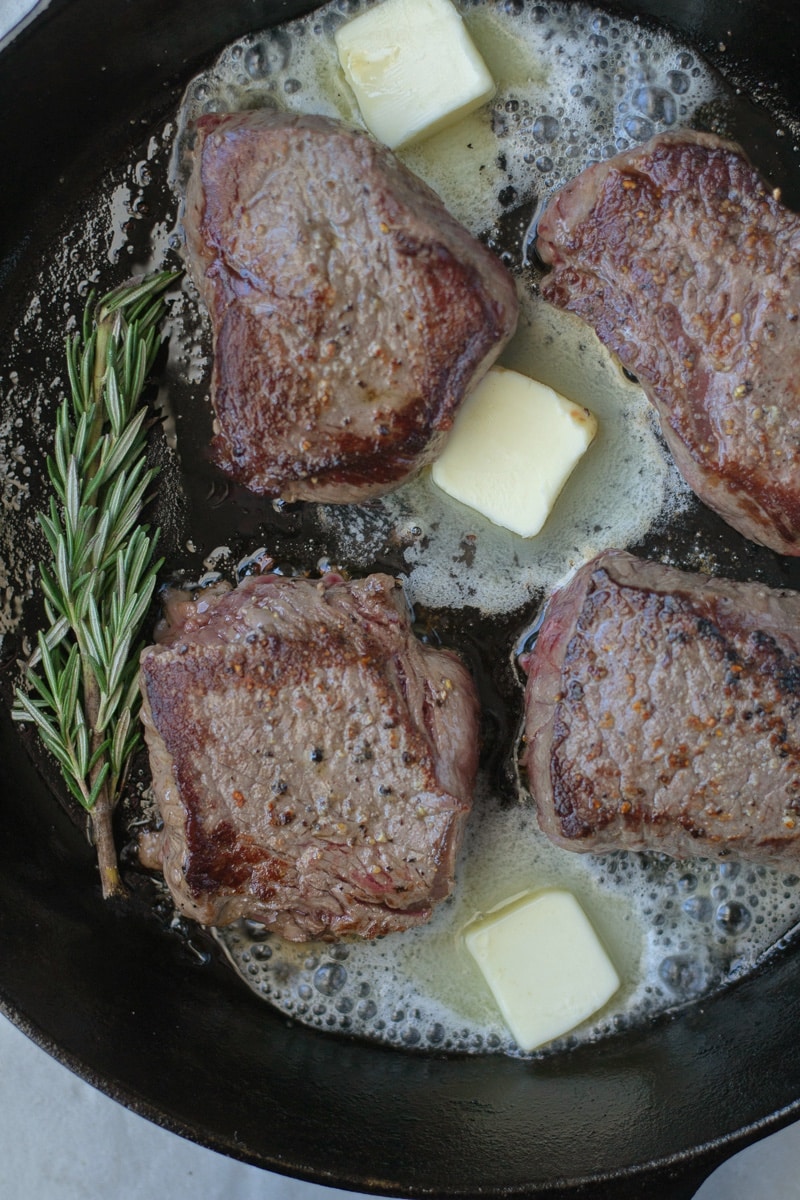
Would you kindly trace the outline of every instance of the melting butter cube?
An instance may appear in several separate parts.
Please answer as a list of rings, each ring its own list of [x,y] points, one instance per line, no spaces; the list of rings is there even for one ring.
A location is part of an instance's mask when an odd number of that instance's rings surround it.
[[[433,465],[432,476],[435,483],[450,496],[523,537],[532,537],[541,530],[564,484],[595,436],[597,423],[593,415],[547,386],[509,369],[493,366],[461,406],[442,454]]]
[[[450,125],[488,100],[494,92],[495,84],[451,0],[387,0],[337,29],[335,39],[342,70],[356,97],[364,121],[371,134],[393,149],[421,139]]]
[[[528,1051],[561,1036],[603,1007],[620,986],[620,979],[596,933],[575,897],[564,890],[550,890],[537,893],[525,893],[466,928],[465,943],[479,966],[520,1049]]]

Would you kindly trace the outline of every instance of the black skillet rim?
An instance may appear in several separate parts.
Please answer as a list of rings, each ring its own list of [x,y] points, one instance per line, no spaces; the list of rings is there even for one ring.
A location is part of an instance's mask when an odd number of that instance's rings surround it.
[[[792,1035],[799,1015],[798,956],[779,953],[752,978],[673,1019],[533,1067],[504,1060],[427,1058],[334,1039],[286,1025],[219,967],[193,972],[178,941],[159,936],[144,911],[112,912],[100,902],[90,854],[74,826],[54,806],[27,762],[20,761],[18,735],[4,719],[0,733],[0,963],[0,1009],[34,1041],[93,1085],[157,1124],[221,1152],[290,1175],[331,1185],[408,1196],[646,1194],[657,1176],[660,1187],[694,1187],[718,1160],[800,1115],[800,1064]],[[30,172],[11,172],[0,200],[2,315],[10,311],[12,286],[27,248],[62,206],[78,195],[90,157],[69,157],[69,129],[103,113],[104,137],[122,155],[131,135],[110,81],[120,72],[132,109],[149,121],[175,104],[181,83],[222,44],[247,28],[260,28],[309,7],[289,0],[275,5],[238,0],[213,16],[181,1],[163,7],[152,0],[55,0],[4,49],[0,85],[5,112],[25,113],[28,127],[6,133],[5,160],[24,162],[31,126],[39,130],[42,159]],[[681,27],[719,60],[721,35],[755,85],[767,78],[800,110],[789,2],[769,6],[770,19],[753,20],[765,4],[622,4]],[[31,65],[47,37],[61,56],[44,90],[36,88]],[[114,72],[101,70],[114,27],[130,52]],[[48,961],[57,965],[58,991],[49,986]],[[557,1132],[557,1114],[570,1122],[567,1140]],[[78,87],[81,99],[73,108],[63,102]],[[186,32],[191,9],[197,28]]]

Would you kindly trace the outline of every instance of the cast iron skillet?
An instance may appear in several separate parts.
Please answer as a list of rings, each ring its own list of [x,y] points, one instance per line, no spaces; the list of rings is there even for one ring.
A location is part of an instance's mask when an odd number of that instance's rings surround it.
[[[790,947],[737,987],[649,1027],[531,1065],[505,1059],[420,1056],[334,1038],[286,1022],[216,963],[199,967],[184,945],[135,904],[117,910],[101,902],[93,858],[81,831],[55,802],[3,712],[0,751],[0,1006],[25,1032],[86,1079],[141,1114],[197,1142],[269,1169],[342,1187],[409,1196],[690,1196],[721,1159],[800,1114],[800,955]],[[142,130],[174,111],[183,83],[228,40],[311,8],[301,0],[55,0],[0,56],[0,164],[0,329],[12,327],[27,264],[52,234],[63,213],[94,185],[106,166],[129,155]],[[789,110],[800,111],[793,0],[633,0],[620,7],[677,26],[723,66],[731,63],[749,89],[782,96]]]

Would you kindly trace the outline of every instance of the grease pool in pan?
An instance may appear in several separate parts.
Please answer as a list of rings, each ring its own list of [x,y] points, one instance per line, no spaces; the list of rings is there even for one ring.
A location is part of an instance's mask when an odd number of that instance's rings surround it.
[[[262,545],[294,569],[311,570],[328,561],[359,573],[380,567],[403,573],[424,636],[441,639],[465,653],[480,682],[484,704],[482,781],[453,900],[441,908],[428,928],[374,945],[288,947],[244,924],[220,935],[244,980],[297,1020],[409,1046],[514,1051],[456,935],[474,913],[525,887],[565,881],[583,898],[629,982],[619,1002],[580,1036],[600,1036],[624,1021],[686,1001],[748,969],[795,922],[800,902],[793,876],[744,865],[673,864],[653,856],[578,857],[555,851],[537,834],[530,809],[519,805],[512,759],[522,691],[513,666],[513,646],[550,587],[577,564],[605,545],[629,545],[689,567],[780,584],[793,581],[790,566],[743,541],[696,505],[675,473],[640,391],[621,376],[585,329],[537,303],[537,273],[526,247],[531,221],[546,195],[582,166],[669,124],[698,121],[748,142],[748,133],[773,131],[762,165],[771,170],[786,156],[772,119],[735,97],[690,49],[652,31],[586,8],[550,5],[469,8],[469,19],[501,85],[489,117],[405,155],[410,165],[437,187],[458,217],[491,242],[516,274],[523,305],[521,331],[504,360],[553,383],[597,412],[603,432],[544,536],[525,543],[442,498],[425,476],[392,496],[358,508],[299,506],[283,511],[226,485],[207,462],[209,341],[191,286],[184,283],[169,320],[170,348],[159,399],[165,421],[152,449],[163,470],[156,519],[162,527],[169,571],[197,577],[208,569],[234,573],[236,562]],[[32,592],[39,541],[29,518],[63,375],[61,343],[91,287],[106,288],[132,272],[158,266],[177,248],[177,202],[167,183],[168,165],[183,126],[180,120],[152,133],[137,159],[113,168],[102,187],[65,225],[63,241],[36,267],[18,319],[0,417],[0,472],[4,480],[0,581],[7,599],[0,618],[5,650],[23,638],[22,603]],[[351,116],[333,75],[332,29],[343,17],[339,6],[330,5],[292,28],[242,40],[227,50],[220,67],[189,86],[187,111],[273,102]]]

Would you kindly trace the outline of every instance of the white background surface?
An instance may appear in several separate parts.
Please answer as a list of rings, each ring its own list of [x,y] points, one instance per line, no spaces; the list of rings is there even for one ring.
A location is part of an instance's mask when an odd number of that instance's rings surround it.
[[[350,1200],[356,1194],[286,1179],[220,1156],[154,1126],[84,1083],[27,1039],[9,1022],[0,1016],[0,1200],[170,1200]],[[698,1200],[800,1200],[800,1121],[740,1153],[716,1171],[696,1195]],[[29,11],[32,0],[0,0],[0,38]]]

